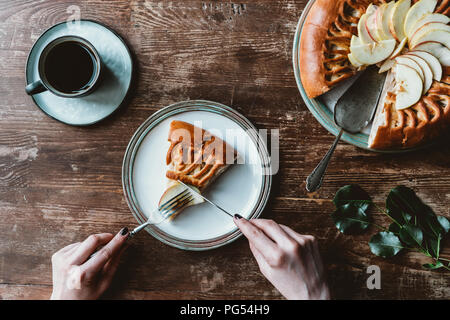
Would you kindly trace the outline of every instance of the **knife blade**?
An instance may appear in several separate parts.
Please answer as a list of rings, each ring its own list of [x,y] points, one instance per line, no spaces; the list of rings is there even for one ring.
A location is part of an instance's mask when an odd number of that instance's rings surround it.
[[[203,199],[204,200],[218,209],[226,214],[232,218],[234,218],[234,215],[231,214],[226,210],[221,207],[215,203],[206,198],[193,188],[188,185],[184,183],[179,180],[177,180],[178,182],[179,183],[187,188],[192,192]]]

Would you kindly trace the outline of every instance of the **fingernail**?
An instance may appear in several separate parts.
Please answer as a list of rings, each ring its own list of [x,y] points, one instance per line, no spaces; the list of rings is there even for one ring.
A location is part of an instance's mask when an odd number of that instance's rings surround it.
[[[243,218],[241,215],[237,214],[235,214],[234,217],[235,219],[239,220]]]
[[[120,233],[123,237],[124,236],[128,234],[128,228],[126,227],[122,229]]]

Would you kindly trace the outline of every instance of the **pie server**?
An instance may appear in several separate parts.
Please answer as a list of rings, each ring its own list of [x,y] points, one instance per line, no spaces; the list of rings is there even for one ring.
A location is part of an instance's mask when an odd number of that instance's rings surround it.
[[[348,80],[336,89],[320,98],[331,106],[335,100],[334,113],[334,122],[340,129],[339,133],[330,149],[314,170],[308,177],[306,181],[306,188],[308,192],[313,192],[319,189],[322,183],[328,164],[337,145],[344,131],[350,133],[354,134],[359,132],[370,123],[373,118],[379,102],[386,80],[386,73],[380,74],[376,66],[370,66],[363,71],[356,77]]]
[[[223,212],[232,218],[235,216],[233,215],[218,205],[206,198],[193,188],[188,185],[184,183],[179,180],[177,180],[178,182],[179,183],[187,188],[192,192],[203,199],[204,200],[215,207]]]

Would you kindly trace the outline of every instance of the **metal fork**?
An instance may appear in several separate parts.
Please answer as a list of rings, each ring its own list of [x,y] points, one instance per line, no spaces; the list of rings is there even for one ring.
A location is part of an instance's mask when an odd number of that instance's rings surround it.
[[[130,232],[128,237],[129,239],[133,237],[138,233],[145,228],[150,225],[157,225],[165,221],[171,217],[177,212],[182,209],[194,199],[194,197],[191,193],[189,189],[185,189],[184,191],[175,196],[164,203],[151,213],[147,221]]]

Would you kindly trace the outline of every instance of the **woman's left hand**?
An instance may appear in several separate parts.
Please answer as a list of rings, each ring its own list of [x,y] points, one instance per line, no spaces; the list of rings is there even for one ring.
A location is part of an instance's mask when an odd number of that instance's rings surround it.
[[[110,285],[119,263],[121,255],[127,247],[126,240],[128,236],[128,229],[124,228],[115,236],[108,233],[98,234],[92,235],[82,242],[71,244],[61,249],[52,256],[53,288],[51,299],[78,300],[91,300],[98,299],[106,290]]]

